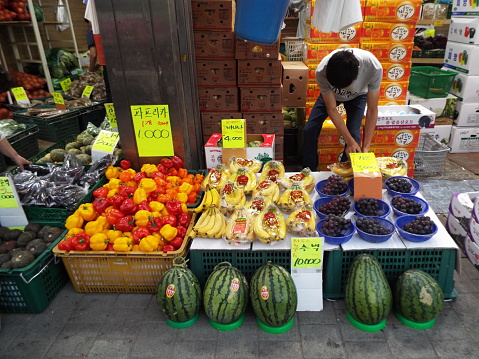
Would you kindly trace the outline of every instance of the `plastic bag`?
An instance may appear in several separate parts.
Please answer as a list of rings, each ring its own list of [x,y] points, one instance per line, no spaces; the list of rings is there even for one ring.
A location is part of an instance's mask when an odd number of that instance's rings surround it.
[[[86,174],[82,176],[78,184],[85,187],[88,186],[92,186],[96,184],[99,180],[105,173],[108,166],[113,165],[117,159],[116,156],[110,155],[112,154],[107,154],[94,163],[88,170]]]
[[[57,5],[56,16],[56,20],[61,23],[63,23],[61,25],[57,25],[57,30],[60,31],[64,31],[70,27],[69,19],[66,10],[65,6],[62,0],[58,0]]]
[[[61,206],[72,212],[81,199],[86,195],[88,191],[84,188],[80,186],[68,184],[69,185],[65,185],[55,186],[50,192],[50,197],[52,201],[54,201],[57,206]]]

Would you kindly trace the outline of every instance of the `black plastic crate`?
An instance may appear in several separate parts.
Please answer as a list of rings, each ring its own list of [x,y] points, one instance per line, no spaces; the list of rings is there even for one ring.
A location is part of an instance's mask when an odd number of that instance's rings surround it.
[[[8,141],[18,154],[27,159],[38,154],[39,150],[38,139],[39,126],[32,124],[26,124],[26,129],[18,132],[12,135],[7,137]],[[5,156],[7,164],[14,164],[16,163],[9,158]]]
[[[79,109],[81,114],[79,118],[79,123],[80,131],[86,130],[89,122],[98,127],[99,127],[104,120],[106,114],[106,110],[103,103],[101,103]]]

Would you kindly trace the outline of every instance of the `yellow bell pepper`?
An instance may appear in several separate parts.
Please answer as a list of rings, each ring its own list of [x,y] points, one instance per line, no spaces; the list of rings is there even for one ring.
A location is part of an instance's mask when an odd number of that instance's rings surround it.
[[[182,203],[186,203],[188,200],[188,195],[185,193],[178,193],[177,195],[177,199]]]
[[[131,239],[132,241],[133,239],[133,237],[132,232],[123,232],[123,237],[126,237]]]
[[[152,173],[157,172],[158,170],[158,168],[153,164],[145,164],[141,167],[140,171],[145,172],[148,177],[151,177]]]
[[[136,212],[134,216],[136,226],[145,227],[148,225],[149,217],[151,216],[151,212],[146,210],[140,210]]]
[[[186,193],[184,194],[189,195],[192,191],[193,187],[194,186],[187,182],[183,182],[179,188],[178,187],[178,192],[181,193]]]
[[[102,251],[106,249],[108,243],[108,239],[106,235],[103,233],[97,233],[90,237],[90,246],[92,250],[97,251]]]
[[[138,184],[135,180],[131,180],[125,183],[127,184],[125,185],[133,187],[137,187]]]
[[[136,189],[133,195],[133,202],[138,205],[139,204],[143,201],[147,199],[147,195],[145,189],[140,187]]]
[[[123,252],[127,252],[131,251],[132,247],[132,242],[130,238],[126,237],[120,237],[116,239],[114,244],[113,245],[113,249],[116,251]]]
[[[176,236],[178,232],[177,228],[174,227],[169,224],[165,224],[160,230],[160,234],[164,237],[166,241],[170,241],[174,239]]]
[[[117,230],[112,229],[108,230],[106,234],[107,238],[108,239],[110,243],[114,244],[117,238],[124,236],[126,236],[122,232],[118,230]]]
[[[83,226],[84,220],[82,216],[78,213],[75,213],[67,217],[65,224],[65,228],[69,229],[76,228],[80,228]]]
[[[140,182],[139,187],[144,189],[147,194],[156,190],[156,182],[151,178],[142,178]]]
[[[132,175],[133,176],[137,173],[134,169],[130,167],[131,168],[129,168],[126,170],[124,171],[129,171]]]
[[[139,246],[138,244],[134,244],[132,247],[132,250],[130,251],[140,251]]]
[[[118,189],[110,189],[107,195],[107,198],[109,198],[117,194],[118,194]]]
[[[150,217],[154,218],[158,217],[162,217],[160,212],[156,211],[153,211],[152,210],[151,215]]]
[[[163,217],[169,215],[169,213],[166,207],[164,207],[160,212],[161,216]]]
[[[166,181],[170,182],[175,184],[180,182],[180,177],[176,176],[167,176],[166,179]]]
[[[85,232],[84,231],[84,229],[80,228],[71,228],[67,233],[66,237],[72,237],[77,234]]]
[[[112,166],[108,166],[106,171],[105,174],[105,175],[107,179],[118,178],[120,173],[120,171],[118,167]]]
[[[108,183],[108,187],[110,190],[114,189],[118,189],[121,184],[122,184],[120,180],[121,179],[116,178],[112,178]]]
[[[102,224],[103,229],[110,229],[112,226],[107,220],[106,216],[102,215],[101,215],[95,220]]]
[[[186,203],[182,203],[181,206],[181,208],[183,212],[188,212],[188,209]]]
[[[153,235],[149,235],[141,239],[141,240],[139,244],[139,250],[145,252],[150,252],[154,251],[158,249],[159,239]]]
[[[92,236],[95,234],[104,232],[103,231],[103,225],[99,222],[95,220],[96,221],[91,221],[85,224],[85,231],[87,235],[91,237]]]
[[[82,216],[85,221],[91,221],[97,218],[97,214],[92,204],[93,203],[86,203],[80,205],[79,210],[80,215]]]
[[[155,212],[159,212],[164,208],[164,204],[160,202],[156,201],[150,201],[149,204],[150,208]]]

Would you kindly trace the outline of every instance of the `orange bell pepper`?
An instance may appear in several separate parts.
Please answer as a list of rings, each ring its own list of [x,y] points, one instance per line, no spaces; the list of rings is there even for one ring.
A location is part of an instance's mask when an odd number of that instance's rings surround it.
[[[188,175],[188,170],[184,168],[179,168],[177,171],[177,173],[178,177],[183,178],[187,177]]]
[[[133,178],[133,174],[129,171],[125,170],[126,171],[122,171],[119,176],[119,180],[122,182],[126,182],[125,183],[129,181]]]

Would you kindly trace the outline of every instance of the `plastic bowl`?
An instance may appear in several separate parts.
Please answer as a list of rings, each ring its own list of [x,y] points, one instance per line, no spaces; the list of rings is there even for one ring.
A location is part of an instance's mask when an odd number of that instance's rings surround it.
[[[418,215],[405,215],[397,218],[395,222],[395,226],[399,233],[404,239],[414,242],[423,242],[428,240],[434,236],[437,233],[438,229],[437,225],[433,221],[433,230],[432,234],[422,235],[410,233],[404,230],[403,227],[407,224],[411,222],[418,217],[421,217]]]
[[[347,182],[348,188],[351,194],[354,194],[354,177],[352,178]]]
[[[402,197],[413,199],[415,201],[421,204],[421,212],[417,214],[413,214],[416,216],[421,216],[428,212],[429,210],[429,206],[427,202],[421,198],[418,197],[413,195],[409,195],[401,194]],[[395,215],[399,216],[410,215],[410,214],[400,211],[397,209],[391,204],[391,206]]]
[[[322,190],[324,187],[327,181],[328,180],[323,180],[318,182],[317,182],[315,186],[316,191],[320,197],[334,197],[337,195],[342,196],[346,196],[349,194],[349,190],[347,187],[344,193],[331,195],[323,193]]]
[[[323,237],[325,241],[326,242],[333,245],[338,245],[343,244],[349,241],[352,237],[356,231],[356,227],[352,221],[348,228],[342,232],[343,236],[334,237],[325,235],[322,231],[322,226],[325,220],[326,219],[321,219],[316,225],[316,229],[320,237]]]
[[[382,200],[379,199],[375,199],[378,201],[379,209],[378,213],[375,217],[385,218],[389,215],[391,210],[389,204],[386,202]],[[353,204],[353,209],[358,217],[367,217],[356,210],[356,200]]]
[[[320,219],[323,219],[327,217],[329,215],[319,211],[319,208],[327,203],[328,203],[333,200],[334,197],[322,197],[314,201],[313,207],[316,213]],[[348,209],[340,216],[343,217],[349,213],[350,209]]]
[[[394,177],[390,177],[385,180],[385,186],[387,190],[387,191],[391,196],[408,194],[409,195],[415,195],[420,189],[420,184],[415,180],[406,176],[392,176]],[[395,178],[403,178],[410,182],[412,186],[410,192],[408,193],[398,192],[391,189],[389,187],[388,183]]]
[[[386,235],[376,235],[365,232],[361,230],[360,229],[360,228],[356,226],[356,227],[359,237],[368,242],[375,243],[381,243],[387,241],[395,232],[395,227],[394,223],[384,218],[380,217],[375,217],[369,217],[369,218],[373,218],[377,220],[382,226],[389,230],[390,233]]]

